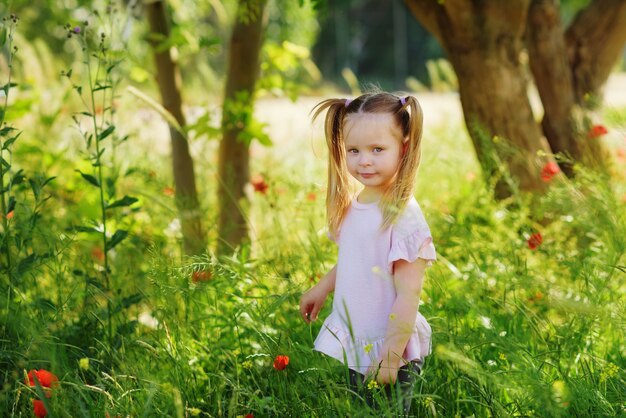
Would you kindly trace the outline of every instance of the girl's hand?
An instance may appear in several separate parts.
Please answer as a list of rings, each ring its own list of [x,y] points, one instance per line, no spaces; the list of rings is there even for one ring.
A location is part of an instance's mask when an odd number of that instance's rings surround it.
[[[375,379],[378,384],[383,385],[388,384],[392,384],[396,383],[398,371],[400,366],[398,362],[388,361],[385,359],[379,359],[379,361],[371,364],[366,374],[366,379],[370,378]]]
[[[320,311],[329,293],[318,283],[301,296],[300,303],[300,312],[305,322],[309,323],[317,319],[319,311]]]

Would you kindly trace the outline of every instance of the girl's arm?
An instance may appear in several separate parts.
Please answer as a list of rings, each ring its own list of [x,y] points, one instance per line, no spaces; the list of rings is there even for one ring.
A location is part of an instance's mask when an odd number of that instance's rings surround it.
[[[387,331],[378,364],[370,366],[369,374],[378,372],[376,379],[379,384],[395,383],[398,370],[403,364],[403,354],[410,337],[414,329],[426,266],[426,260],[419,258],[411,263],[405,260],[399,260],[394,263],[394,284],[397,296],[392,308],[388,322]]]
[[[336,264],[318,283],[302,295],[300,302],[300,312],[305,322],[309,323],[317,319],[318,314],[322,307],[329,293],[335,290],[336,272]]]

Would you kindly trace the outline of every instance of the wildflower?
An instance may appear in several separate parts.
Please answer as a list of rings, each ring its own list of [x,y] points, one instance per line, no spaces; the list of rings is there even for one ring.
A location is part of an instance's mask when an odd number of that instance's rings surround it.
[[[493,360],[491,359],[490,358],[487,362],[488,365],[492,367],[495,366],[496,366],[497,363]]]
[[[51,388],[58,386],[58,378],[52,373],[44,369],[37,370],[33,370],[29,371],[25,383],[32,387],[36,386],[35,379],[36,379],[44,390],[46,398],[51,397]],[[34,398],[33,403],[33,413],[39,418],[43,418],[48,414],[43,401]]]
[[[286,355],[277,355],[274,361],[273,366],[276,370],[284,370],[287,366],[289,363],[289,357]]]
[[[13,211],[8,212],[6,216],[7,221],[8,220],[11,220],[14,216],[14,211],[12,210]]]
[[[268,191],[269,186],[265,181],[265,179],[260,175],[255,175],[250,181],[254,189],[254,191],[263,194],[267,194],[267,189]]]
[[[210,280],[212,276],[210,271],[209,271],[203,270],[205,271],[194,271],[192,274],[192,281],[195,283],[206,281]]]
[[[91,256],[98,261],[102,262],[103,260],[104,262],[104,255],[105,255],[103,251],[100,247],[94,247],[91,252]]]
[[[429,408],[433,403],[433,398],[429,396],[427,397],[425,397],[422,402],[424,406],[424,407]]]
[[[47,416],[47,411],[44,404],[41,400],[37,399],[33,400],[33,412],[35,416],[39,418],[43,418]]]
[[[541,177],[544,182],[548,182],[551,181],[554,176],[560,172],[560,169],[557,163],[552,161],[548,161],[544,166],[541,173]]]
[[[254,418],[254,415],[251,413],[247,413],[249,414],[246,414],[244,418]]]
[[[309,192],[306,197],[308,201],[315,201],[317,197],[317,194],[314,192]]]
[[[82,29],[78,26],[77,26],[73,28],[73,32],[76,34],[80,34],[81,30]]]
[[[588,133],[588,137],[591,138],[597,138],[607,134],[608,132],[607,128],[605,126],[601,125],[597,124],[599,125],[593,125],[590,129]]]
[[[373,390],[374,389],[379,388],[379,385],[377,381],[375,380],[370,380],[367,385],[367,387],[369,390]]]
[[[242,367],[245,369],[251,369],[253,366],[253,364],[251,360],[244,360],[246,361],[242,362]]]
[[[366,354],[371,352],[370,351],[372,350],[373,346],[374,345],[370,343],[370,344],[365,345],[364,347],[364,351]]]
[[[163,194],[166,196],[171,197],[175,195],[175,189],[172,187],[171,187],[168,186],[163,189]]]
[[[600,382],[603,382],[611,378],[615,377],[618,373],[620,369],[617,365],[614,364],[609,362],[603,369],[600,375]]]
[[[396,318],[397,317],[395,313],[391,313],[389,316],[390,321],[391,320],[395,320]]]
[[[533,250],[537,249],[542,243],[543,239],[542,235],[538,232],[536,232],[531,235],[527,241],[527,244],[530,249]]]
[[[504,353],[500,353],[499,355],[499,359],[502,361],[505,361],[507,358],[505,354]]]
[[[534,295],[529,298],[529,301],[533,302],[541,300],[543,298],[543,294],[541,291],[537,291]]]
[[[35,381],[35,375],[39,382],[42,387],[47,388],[52,388],[58,385],[58,380],[57,376],[50,372],[44,369],[37,370],[33,370],[29,371],[27,376],[28,380],[27,384],[32,387],[36,386]]]
[[[82,370],[88,371],[90,363],[89,362],[89,358],[88,358],[84,357],[86,358],[81,358],[79,361],[79,368]]]
[[[200,415],[202,411],[198,408],[188,408],[187,411],[189,412],[190,416],[198,416]]]

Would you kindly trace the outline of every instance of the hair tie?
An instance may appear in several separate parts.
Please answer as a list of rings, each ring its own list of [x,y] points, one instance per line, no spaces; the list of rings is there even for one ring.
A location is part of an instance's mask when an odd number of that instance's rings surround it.
[[[400,101],[403,107],[404,105],[405,107],[406,101],[406,97],[402,97],[401,96]]]
[[[352,101],[352,99],[346,99],[345,102],[345,107],[347,108],[350,104]]]

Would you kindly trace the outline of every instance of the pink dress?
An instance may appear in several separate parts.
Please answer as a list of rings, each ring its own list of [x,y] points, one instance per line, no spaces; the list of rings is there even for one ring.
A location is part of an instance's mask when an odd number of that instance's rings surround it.
[[[337,242],[339,249],[332,312],[325,321],[315,342],[315,349],[346,364],[350,369],[364,374],[372,362],[377,359],[382,348],[391,309],[396,297],[395,287],[393,281],[393,262],[401,259],[412,262],[421,257],[430,263],[437,257],[428,225],[416,200],[412,197],[403,213],[391,227],[380,232],[379,227],[382,223],[382,213],[376,202],[368,204],[360,203],[355,198],[341,226]],[[423,362],[424,357],[430,353],[431,328],[424,317],[418,312],[413,332],[409,340],[403,356],[408,361]]]

